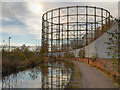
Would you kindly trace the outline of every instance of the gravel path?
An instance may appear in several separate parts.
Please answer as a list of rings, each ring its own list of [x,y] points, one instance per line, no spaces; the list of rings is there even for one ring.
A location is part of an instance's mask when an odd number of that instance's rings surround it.
[[[82,88],[117,88],[117,85],[114,83],[113,83],[111,79],[103,73],[101,71],[97,70],[89,65],[85,63],[76,61],[73,61],[75,64],[79,66],[79,69],[81,73],[81,80]]]

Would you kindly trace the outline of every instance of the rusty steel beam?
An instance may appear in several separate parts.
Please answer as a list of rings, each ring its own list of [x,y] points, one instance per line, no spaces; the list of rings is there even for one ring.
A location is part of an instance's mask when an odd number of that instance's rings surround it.
[[[110,27],[112,21],[111,18],[112,18],[110,12],[104,9],[99,7],[87,6],[70,6],[66,7],[62,7],[58,8],[48,11],[47,12],[43,14],[42,19],[42,46],[45,46],[43,45],[48,44],[49,52],[62,51],[67,51],[72,49],[76,49],[79,48],[79,43],[80,45],[82,44],[83,46],[88,45],[88,41],[91,43],[93,41],[99,37],[102,33],[102,31],[104,31],[103,33],[108,29],[106,28]],[[76,48],[74,48],[69,44],[73,44],[77,45]],[[104,16],[103,12],[107,13]],[[90,11],[90,9],[92,10],[94,11]],[[97,12],[100,11],[100,13]],[[55,13],[56,11],[57,13],[57,14]],[[90,38],[91,41],[89,41]],[[100,17],[100,21],[99,19]],[[91,28],[90,26],[91,24]],[[93,14],[90,14],[91,13]],[[93,19],[90,19],[91,18]],[[89,19],[91,20],[88,20]]]

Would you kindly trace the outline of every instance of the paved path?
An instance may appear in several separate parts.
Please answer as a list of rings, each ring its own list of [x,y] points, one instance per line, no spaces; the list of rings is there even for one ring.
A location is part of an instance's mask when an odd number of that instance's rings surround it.
[[[89,65],[85,63],[76,61],[73,61],[75,64],[79,66],[79,69],[81,73],[81,80],[82,88],[114,88],[118,86],[116,84],[112,82],[112,80],[103,73],[101,71],[97,70]]]

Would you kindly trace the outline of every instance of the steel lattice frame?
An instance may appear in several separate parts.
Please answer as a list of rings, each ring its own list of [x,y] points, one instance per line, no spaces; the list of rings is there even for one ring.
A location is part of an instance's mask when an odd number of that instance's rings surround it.
[[[89,6],[71,6],[67,7],[63,7],[55,9],[49,11],[44,14],[43,13],[42,20],[42,46],[48,45],[47,46],[49,52],[62,51],[71,50],[83,47],[84,46],[89,44],[87,43],[90,43],[100,36],[101,34],[107,30],[110,25],[112,20],[111,19],[112,16],[111,16],[109,11],[102,8]]]

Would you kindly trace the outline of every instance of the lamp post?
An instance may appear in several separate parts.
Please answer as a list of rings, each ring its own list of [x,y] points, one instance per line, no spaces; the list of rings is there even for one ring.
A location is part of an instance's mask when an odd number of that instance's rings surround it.
[[[11,37],[9,37],[9,53],[10,51],[10,41]]]
[[[10,41],[11,37],[9,37],[9,60],[10,58]],[[10,87],[10,77],[9,79],[9,89]]]

